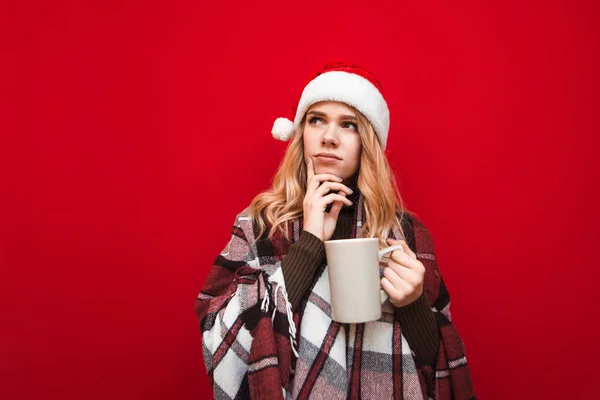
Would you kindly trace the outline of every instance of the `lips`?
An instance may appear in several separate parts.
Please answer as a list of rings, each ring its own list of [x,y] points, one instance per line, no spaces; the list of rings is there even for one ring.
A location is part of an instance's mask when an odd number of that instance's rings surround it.
[[[324,159],[339,160],[341,160],[341,158],[333,154],[329,153],[320,153],[316,155],[316,157]]]

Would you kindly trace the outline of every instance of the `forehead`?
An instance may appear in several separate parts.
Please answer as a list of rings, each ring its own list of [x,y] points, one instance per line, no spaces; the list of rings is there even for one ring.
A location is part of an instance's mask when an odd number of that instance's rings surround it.
[[[306,113],[313,111],[317,111],[329,114],[344,114],[348,115],[357,116],[353,108],[344,103],[335,101],[324,101],[322,102],[318,102],[310,106]]]

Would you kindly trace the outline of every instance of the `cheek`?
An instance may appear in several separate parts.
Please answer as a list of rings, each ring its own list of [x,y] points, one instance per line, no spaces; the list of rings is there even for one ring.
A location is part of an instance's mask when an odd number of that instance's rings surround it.
[[[303,143],[305,147],[310,147],[314,146],[315,139],[316,135],[314,133],[314,129],[312,129],[308,126],[305,126],[303,136]]]
[[[360,161],[361,153],[362,148],[360,140],[359,141],[354,143],[352,147],[352,150],[349,155],[349,160],[351,160],[352,170],[357,170],[358,169],[360,165]]]
[[[303,143],[303,148],[305,149],[305,153],[309,148],[310,150],[310,140],[308,136],[306,131],[305,131],[302,139]]]
[[[355,146],[354,158],[358,164],[359,162],[360,164],[360,160],[362,149],[362,145],[360,140],[359,138]]]

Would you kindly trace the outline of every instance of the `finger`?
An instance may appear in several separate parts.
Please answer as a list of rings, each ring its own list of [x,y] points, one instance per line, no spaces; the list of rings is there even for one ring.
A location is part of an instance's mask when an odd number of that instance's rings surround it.
[[[420,261],[408,254],[404,251],[393,251],[391,254],[391,258],[390,262],[394,262],[399,265],[405,268],[417,271],[418,272],[424,271],[423,265]]]
[[[424,276],[423,274],[416,270],[407,268],[392,261],[388,262],[386,270],[388,269],[395,274],[398,278],[404,282],[409,286],[413,288],[417,286],[423,282]]]
[[[314,194],[323,197],[331,191],[341,191],[345,192],[345,194],[349,195],[353,193],[353,191],[345,185],[341,183],[326,181],[316,190],[315,190]]]
[[[382,287],[390,298],[390,302],[398,304],[407,296],[409,292],[408,292],[402,287],[397,288],[391,283],[387,277],[383,277],[380,281]]]
[[[408,245],[405,240],[400,240],[388,238],[386,242],[390,245],[395,245],[397,244],[402,245],[406,253],[408,253],[413,259],[417,259],[417,258],[416,254],[412,251]]]
[[[315,175],[312,175],[307,184],[307,195],[312,195],[321,184],[322,182],[329,181],[338,183],[343,181],[343,179],[332,174],[319,174]]]
[[[402,245],[406,253],[408,253],[411,257],[415,259],[417,258],[415,253],[412,251],[408,245],[405,240],[388,239],[389,242],[393,242],[393,244],[397,244]]]
[[[385,277],[383,277],[380,282],[381,285],[384,290],[388,295],[391,299],[392,296],[396,297],[398,294],[395,288],[391,282]]]
[[[392,268],[388,267],[386,267],[383,272],[383,276],[387,278],[390,283],[396,288],[401,288],[403,287],[403,283],[401,278]]]
[[[350,206],[354,203],[345,197],[338,194],[332,193],[322,198],[323,204],[330,204],[334,202],[335,201],[339,201],[349,206]]]
[[[340,211],[342,208],[344,204],[340,201],[335,201],[332,206],[329,212],[329,215],[336,220],[338,218]],[[339,194],[339,195],[344,197],[347,195],[341,191],[337,193]]]

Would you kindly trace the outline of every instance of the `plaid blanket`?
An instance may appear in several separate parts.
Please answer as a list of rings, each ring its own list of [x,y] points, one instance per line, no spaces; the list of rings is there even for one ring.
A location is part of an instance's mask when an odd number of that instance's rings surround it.
[[[281,264],[290,245],[299,239],[303,219],[290,223],[291,241],[279,234],[270,241],[263,237],[255,241],[256,230],[246,209],[236,216],[231,239],[212,267],[206,282],[196,301],[195,308],[200,322],[204,362],[217,399],[290,399],[322,398],[333,399],[358,398],[393,399],[475,399],[463,342],[451,321],[449,295],[437,266],[431,234],[417,218],[406,216],[408,222],[405,229],[407,243],[426,268],[424,290],[435,314],[440,330],[440,342],[436,367],[416,365],[414,355],[402,332],[402,328],[394,316],[393,306],[386,300],[383,304],[383,313],[380,320],[361,324],[342,324],[331,320],[327,265],[323,264],[303,302],[294,314],[287,299]],[[356,209],[351,237],[359,237],[364,209],[364,200],[361,193]],[[401,239],[400,231],[393,231],[389,237]]]

